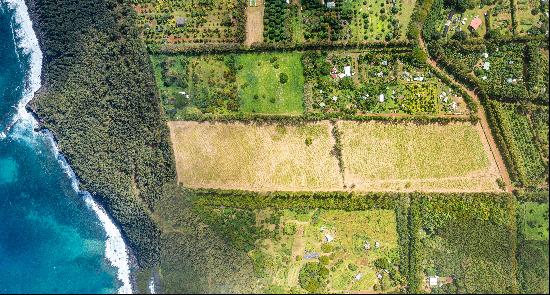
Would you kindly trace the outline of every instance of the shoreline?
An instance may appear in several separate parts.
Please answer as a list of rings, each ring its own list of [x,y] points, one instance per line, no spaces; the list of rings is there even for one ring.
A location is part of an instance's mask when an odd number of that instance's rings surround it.
[[[47,83],[41,83],[44,79],[43,66],[43,56],[40,46],[42,39],[41,31],[35,29],[36,17],[33,12],[34,4],[32,0],[1,0],[11,9],[15,11],[15,20],[19,27],[15,32],[19,42],[15,45],[30,57],[28,73],[25,84],[25,91],[17,106],[17,112],[10,125],[14,126],[18,123],[28,123],[34,132],[43,135],[51,141],[51,148],[61,167],[70,178],[74,190],[82,199],[89,209],[93,211],[101,224],[106,234],[104,260],[116,270],[116,278],[120,284],[117,289],[118,293],[137,293],[136,282],[137,259],[126,238],[119,223],[109,214],[104,203],[97,199],[89,192],[80,190],[80,181],[71,166],[69,159],[59,150],[57,138],[53,132],[45,127],[41,119],[32,107],[32,103],[47,87]]]

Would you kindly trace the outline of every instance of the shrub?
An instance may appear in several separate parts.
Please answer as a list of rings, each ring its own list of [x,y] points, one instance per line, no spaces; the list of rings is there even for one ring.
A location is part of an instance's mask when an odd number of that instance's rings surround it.
[[[323,291],[327,285],[328,281],[329,270],[324,266],[320,263],[316,262],[309,262],[304,265],[300,271],[299,276],[299,282],[301,287],[311,293],[319,293]]]
[[[288,75],[285,73],[280,73],[279,76],[279,80],[281,84],[285,84],[288,80]]]

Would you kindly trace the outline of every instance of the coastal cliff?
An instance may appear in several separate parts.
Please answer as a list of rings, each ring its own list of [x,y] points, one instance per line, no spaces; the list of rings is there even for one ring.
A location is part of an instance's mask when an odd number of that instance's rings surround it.
[[[129,246],[136,255],[140,266],[147,267],[157,264],[159,257],[159,228],[150,215],[165,183],[175,183],[175,168],[166,125],[147,52],[134,25],[134,12],[123,1],[103,0],[26,0],[44,56],[42,72],[43,86],[28,106],[38,118],[43,128],[51,130],[61,150],[66,156],[80,182],[80,187],[102,203],[121,228]]]

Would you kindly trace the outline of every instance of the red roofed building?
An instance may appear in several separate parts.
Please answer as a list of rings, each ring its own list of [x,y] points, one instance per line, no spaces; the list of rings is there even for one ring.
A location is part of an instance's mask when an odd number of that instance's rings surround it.
[[[471,22],[469,26],[471,28],[474,30],[476,30],[481,26],[482,22],[482,21],[479,17],[475,17]]]

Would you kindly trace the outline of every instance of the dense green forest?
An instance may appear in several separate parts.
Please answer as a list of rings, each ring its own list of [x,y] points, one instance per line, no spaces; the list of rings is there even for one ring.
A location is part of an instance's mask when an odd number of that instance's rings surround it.
[[[105,204],[108,210],[121,226],[130,246],[137,254],[139,264],[145,266],[158,262],[160,232],[150,213],[159,197],[162,185],[176,180],[173,157],[154,79],[151,64],[144,45],[134,24],[135,18],[133,10],[122,1],[110,0],[27,0],[44,55],[43,87],[39,94],[31,103],[31,107],[39,116],[44,126],[52,131],[59,143],[61,151],[65,153],[81,182],[81,188],[88,191]]]

